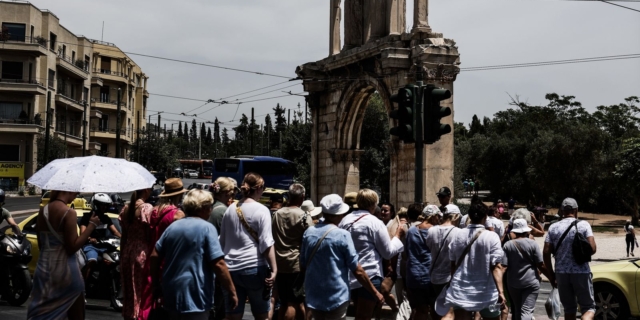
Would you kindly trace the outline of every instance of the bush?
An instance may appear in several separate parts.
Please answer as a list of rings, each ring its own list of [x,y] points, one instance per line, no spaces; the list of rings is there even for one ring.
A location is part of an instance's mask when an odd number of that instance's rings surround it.
[[[22,188],[18,191],[18,195],[21,196],[25,196],[24,190]]]
[[[28,194],[31,195],[35,195],[36,193],[35,186],[30,186],[28,189]]]

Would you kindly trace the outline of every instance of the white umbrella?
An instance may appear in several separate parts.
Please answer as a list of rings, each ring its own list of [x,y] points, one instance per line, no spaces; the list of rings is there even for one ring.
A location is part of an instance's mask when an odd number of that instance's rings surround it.
[[[46,190],[52,190],[90,193],[94,192],[117,193],[134,191],[152,187],[156,179],[149,171],[137,163],[121,159],[96,156],[89,156],[54,160],[35,173],[27,182]]]

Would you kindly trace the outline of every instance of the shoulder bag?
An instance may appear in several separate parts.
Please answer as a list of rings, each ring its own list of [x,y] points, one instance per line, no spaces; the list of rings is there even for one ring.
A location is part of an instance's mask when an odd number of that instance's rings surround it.
[[[48,209],[48,205],[44,207],[43,212],[49,231],[54,235],[54,237],[64,245],[64,241],[60,235],[54,230],[49,220]],[[82,248],[75,252],[78,263],[80,269],[82,269],[86,264],[87,259],[85,254]],[[65,215],[72,209],[68,209],[65,213],[63,217],[63,220]]]
[[[563,234],[558,242],[558,246],[554,248],[554,256],[557,256],[557,251],[562,242],[565,238],[572,227],[576,230],[572,245],[572,250],[574,261],[578,264],[583,264],[591,261],[591,256],[593,252],[591,246],[589,242],[583,234],[578,231],[577,227],[578,221],[577,219],[571,223],[571,224]]]

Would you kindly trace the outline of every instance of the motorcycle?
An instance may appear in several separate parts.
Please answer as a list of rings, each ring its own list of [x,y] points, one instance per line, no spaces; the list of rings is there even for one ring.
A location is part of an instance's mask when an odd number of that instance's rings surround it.
[[[107,250],[99,258],[97,264],[93,267],[85,284],[86,297],[90,298],[110,300],[111,307],[118,312],[122,311],[123,304],[123,300],[120,276],[120,253],[119,249],[120,243],[120,239],[112,238],[105,240],[98,240],[96,246]]]
[[[28,263],[32,260],[31,249],[31,244],[26,237],[2,234],[0,237],[0,294],[3,300],[6,300],[11,306],[21,306],[29,298],[32,288],[33,283],[28,268]]]

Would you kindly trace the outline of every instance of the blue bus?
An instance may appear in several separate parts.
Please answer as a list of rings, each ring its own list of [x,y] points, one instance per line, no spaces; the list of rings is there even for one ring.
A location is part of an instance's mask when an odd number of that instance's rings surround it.
[[[228,177],[236,179],[240,187],[246,173],[252,172],[260,174],[265,181],[266,187],[271,188],[288,190],[289,186],[294,183],[294,177],[296,173],[295,164],[291,161],[280,158],[265,156],[239,156],[235,157],[214,160],[212,181],[214,181],[219,177]]]

